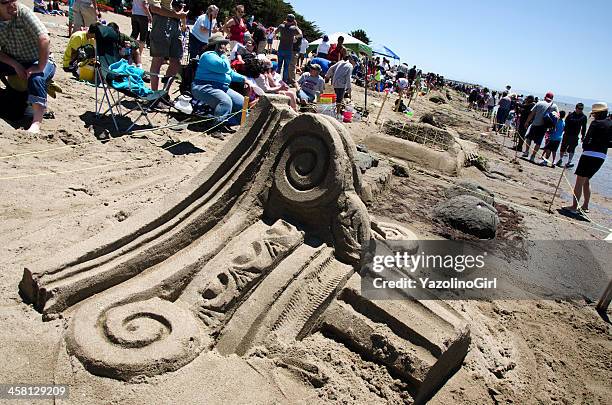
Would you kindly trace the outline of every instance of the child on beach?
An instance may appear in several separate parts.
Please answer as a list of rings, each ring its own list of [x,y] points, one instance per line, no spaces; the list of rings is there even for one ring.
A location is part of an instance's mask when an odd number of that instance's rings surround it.
[[[559,114],[559,118],[556,124],[555,129],[551,131],[547,142],[543,150],[544,151],[540,165],[547,166],[549,158],[552,153],[552,159],[550,159],[551,167],[555,167],[554,164],[556,158],[556,154],[562,139],[565,126],[565,122],[564,119],[566,115],[566,111],[561,111]]]
[[[267,45],[266,50],[268,54],[271,53],[272,53],[273,46],[273,42],[275,38],[274,29],[274,27],[270,27],[267,29],[267,33],[266,37],[267,41]]]
[[[311,64],[309,71],[302,74],[298,82],[297,96],[301,104],[305,105],[309,102],[313,102],[317,99],[317,94],[321,94],[324,90],[325,86],[325,80],[320,76],[321,66],[317,64]]]

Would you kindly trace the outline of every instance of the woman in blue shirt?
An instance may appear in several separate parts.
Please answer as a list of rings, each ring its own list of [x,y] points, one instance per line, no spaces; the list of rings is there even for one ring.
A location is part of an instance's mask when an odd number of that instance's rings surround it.
[[[226,125],[220,125],[223,132],[234,132],[228,127],[240,124],[240,116],[237,114],[228,119],[231,114],[241,111],[244,99],[242,95],[230,88],[232,82],[240,83],[247,87],[244,76],[232,70],[229,61],[225,55],[228,47],[229,41],[219,34],[215,34],[209,38],[208,51],[203,53],[200,58],[192,86],[192,94],[195,99],[200,100],[212,108],[218,123],[222,123],[227,119]]]

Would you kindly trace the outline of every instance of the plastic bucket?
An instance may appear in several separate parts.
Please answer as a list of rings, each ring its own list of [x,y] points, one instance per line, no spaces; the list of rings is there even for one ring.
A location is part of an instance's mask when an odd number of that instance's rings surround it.
[[[332,100],[327,103],[335,103],[336,101],[336,94],[334,93],[322,93],[320,97],[322,103],[323,103],[322,99],[329,99]]]
[[[353,112],[351,111],[344,111],[343,116],[343,122],[348,123],[352,122],[353,116]]]
[[[85,65],[79,67],[79,79],[82,80],[94,83],[94,67],[91,65]]]

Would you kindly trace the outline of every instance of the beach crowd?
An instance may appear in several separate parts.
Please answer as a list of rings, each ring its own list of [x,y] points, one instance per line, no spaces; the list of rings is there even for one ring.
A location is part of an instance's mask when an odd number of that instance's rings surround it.
[[[577,145],[582,142],[582,153],[577,164],[574,203],[565,209],[571,212],[588,212],[591,191],[589,181],[605,162],[608,149],[612,144],[612,123],[606,103],[594,103],[591,108],[592,120],[590,124],[582,103],[577,103],[573,112],[561,111],[555,103],[553,92],[547,92],[542,99],[516,94],[509,85],[499,90],[447,80],[443,76],[391,61],[384,56],[371,57],[362,51],[351,49],[346,42],[349,38],[324,35],[321,39],[306,38],[294,14],[290,14],[277,26],[266,26],[242,5],[237,5],[223,22],[219,17],[220,8],[211,4],[198,16],[191,16],[182,0],[133,0],[130,10],[131,33],[123,33],[117,24],[102,19],[101,7],[96,0],[69,0],[66,5],[57,0],[35,0],[33,9],[13,0],[0,0],[0,77],[7,87],[25,90],[27,101],[32,107],[32,122],[27,130],[38,133],[47,109],[47,96],[55,90],[61,91],[53,81],[57,63],[50,51],[50,37],[46,28],[36,14],[67,15],[69,43],[61,60],[63,70],[82,80],[94,81],[86,66],[97,66],[101,32],[110,31],[116,54],[150,84],[150,91],[169,90],[174,76],[181,75],[181,97],[189,97],[192,105],[204,105],[218,124],[221,134],[234,132],[233,127],[241,122],[237,114],[248,103],[251,107],[263,94],[280,94],[288,97],[291,108],[309,110],[325,93],[326,83],[332,83],[337,115],[341,116],[350,101],[352,84],[398,96],[396,111],[405,111],[404,98],[410,103],[415,97],[448,86],[465,94],[467,106],[492,118],[492,132],[513,132],[517,150],[531,162],[552,167],[573,168]],[[152,62],[145,73],[141,59],[147,51]],[[111,74],[114,65],[110,63],[105,67]],[[115,11],[125,11],[121,5],[115,5]]]

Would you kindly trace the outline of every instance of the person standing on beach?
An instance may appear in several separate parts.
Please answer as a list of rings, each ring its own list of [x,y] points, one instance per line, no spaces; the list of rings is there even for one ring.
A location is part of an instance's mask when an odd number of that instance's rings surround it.
[[[142,55],[147,39],[149,32],[149,25],[152,21],[152,16],[149,10],[148,0],[133,0],[132,4],[131,21],[131,37],[138,40],[140,53]]]
[[[227,21],[223,27],[223,31],[226,32],[230,41],[229,48],[234,50],[236,43],[245,44],[244,34],[248,31],[246,23],[244,19],[245,11],[244,5],[237,5],[235,8],[235,12],[234,16],[227,20]]]
[[[519,113],[518,126],[516,134],[517,139],[515,139],[517,151],[522,151],[524,141],[526,136],[527,130],[526,122],[535,104],[535,100],[533,95],[528,95],[522,105],[518,109]]]
[[[592,105],[592,110],[591,114],[594,120],[589,127],[583,142],[583,152],[578,163],[575,173],[576,179],[572,206],[563,207],[563,209],[573,214],[578,212],[578,203],[584,193],[584,200],[580,210],[584,213],[588,213],[591,193],[590,184],[590,180],[598,171],[603,165],[607,156],[608,148],[612,147],[612,120],[608,118],[608,105],[604,102],[599,102]]]
[[[303,67],[304,61],[306,57],[307,49],[309,45],[309,44],[308,40],[304,37],[302,37],[300,41],[299,57],[298,62],[298,67]]]
[[[152,60],[150,70],[152,72],[150,85],[152,90],[157,91],[159,86],[159,74],[163,63],[166,58],[170,61],[166,73],[166,77],[171,77],[177,74],[180,68],[180,60],[183,54],[183,48],[181,38],[181,26],[186,26],[185,22],[187,14],[182,7],[176,11],[172,6],[172,0],[151,0],[149,9],[152,15],[152,27],[150,35],[150,53]]]
[[[530,126],[526,140],[526,147],[522,157],[528,157],[530,148],[532,141],[534,144],[534,149],[529,160],[535,163],[535,157],[540,147],[542,141],[549,127],[549,123],[546,122],[545,117],[550,113],[558,113],[558,109],[557,105],[553,103],[554,94],[551,92],[547,92],[543,101],[537,102],[532,109],[524,125],[526,129]]]
[[[547,142],[543,149],[542,161],[540,163],[541,165],[548,166],[548,160],[552,153],[551,166],[554,167],[555,157],[556,159],[556,153],[558,149],[562,139],[565,126],[565,122],[564,119],[566,115],[566,111],[561,111],[559,114],[559,118],[556,124],[555,129],[551,131]]]
[[[343,60],[347,54],[347,50],[344,46],[344,40],[345,40],[343,36],[339,36],[337,40],[337,44],[334,44],[330,47],[327,58],[333,63],[335,63]],[[384,67],[382,65],[383,69],[384,71]]]
[[[414,66],[408,70],[407,77],[409,81],[410,85],[414,84],[417,74],[417,69],[416,65],[412,65]]]
[[[496,132],[500,130],[505,123],[507,119],[511,109],[512,103],[512,99],[508,95],[507,91],[504,91],[498,103],[498,108],[496,118],[496,122],[494,125],[493,130]]]
[[[217,16],[220,9],[215,5],[209,5],[205,13],[199,16],[195,22],[189,34],[189,55],[190,59],[198,59],[207,47],[210,36],[219,31],[217,23]]]
[[[570,113],[565,120],[565,129],[561,146],[559,161],[555,164],[559,167],[562,166],[563,158],[567,152],[569,154],[568,163],[567,161],[566,168],[574,167],[572,161],[574,156],[575,150],[578,144],[578,137],[580,133],[582,140],[584,140],[588,120],[586,115],[583,113],[584,107],[584,103],[578,103],[575,108],[575,111]]]
[[[297,36],[303,36],[302,32],[296,23],[295,15],[291,14],[288,14],[286,20],[276,28],[275,33],[280,33],[280,37],[278,51],[278,59],[277,72],[282,74],[282,78],[287,84],[289,79],[289,71],[291,62],[293,55],[294,38]]]
[[[332,78],[332,84],[334,88],[336,96],[336,100],[337,114],[342,114],[343,104],[346,92],[350,92],[351,84],[351,79],[354,63],[348,55],[344,55],[344,59],[331,66],[326,75],[326,78]]]
[[[96,23],[97,19],[101,18],[101,14],[98,7],[96,0],[75,0],[72,9],[73,17],[73,30],[76,31],[82,30],[84,28]]]
[[[322,39],[322,43],[318,45],[317,50],[317,57],[320,58],[328,59],[328,53],[330,48],[329,37],[325,34]]]

